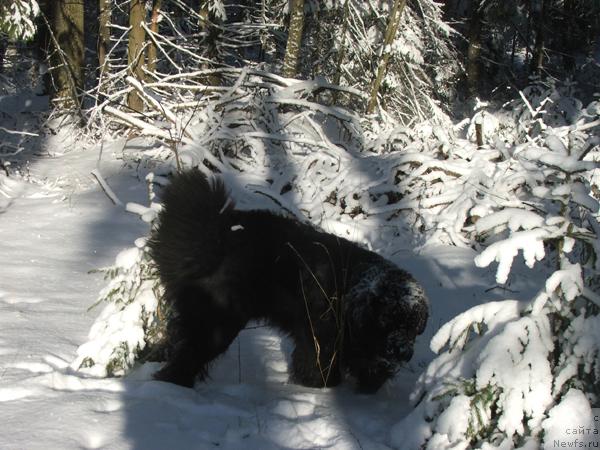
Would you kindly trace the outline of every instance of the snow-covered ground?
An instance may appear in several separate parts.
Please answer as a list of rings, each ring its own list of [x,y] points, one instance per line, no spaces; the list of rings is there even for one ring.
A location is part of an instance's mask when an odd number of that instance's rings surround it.
[[[0,268],[0,449],[138,448],[142,449],[187,448],[317,448],[366,449],[389,448],[391,427],[412,410],[408,399],[418,375],[434,355],[428,347],[432,335],[451,317],[484,299],[502,298],[504,292],[486,291],[493,285],[494,269],[477,269],[473,264],[474,252],[453,247],[427,247],[417,256],[408,251],[396,255],[398,263],[415,274],[425,287],[431,299],[432,313],[426,332],[419,338],[414,358],[395,379],[374,396],[358,395],[349,384],[333,389],[311,389],[287,383],[287,342],[269,329],[259,327],[245,330],[212,370],[212,380],[192,390],[152,380],[151,375],[157,366],[148,363],[125,378],[89,378],[69,368],[101,307],[89,310],[105,283],[101,275],[89,271],[112,264],[116,253],[147,232],[148,224],[112,203],[89,172],[96,168],[123,202],[147,203],[146,187],[139,167],[123,162],[123,142],[104,144],[100,158],[100,146],[84,148],[63,132],[36,141],[37,154],[25,152],[27,178],[0,175],[0,187],[3,207],[0,216]]]

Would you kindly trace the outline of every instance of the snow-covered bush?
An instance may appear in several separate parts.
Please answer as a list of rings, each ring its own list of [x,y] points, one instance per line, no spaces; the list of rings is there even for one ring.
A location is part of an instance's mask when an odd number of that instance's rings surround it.
[[[100,292],[98,302],[105,304],[100,315],[89,332],[89,341],[78,348],[78,356],[72,364],[73,368],[95,376],[107,376],[124,375],[149,346],[159,344],[163,334],[162,323],[157,319],[165,312],[161,310],[160,293],[161,289],[145,246],[145,238],[141,238],[136,241],[136,246],[122,251],[116,257],[115,265],[103,271],[109,281],[106,287]]]
[[[597,189],[599,173],[590,162],[600,138],[597,131],[600,102],[592,102],[586,108],[571,94],[572,86],[558,87],[553,84],[537,83],[518,93],[517,98],[498,110],[486,105],[479,105],[474,117],[455,126],[455,133],[449,133],[440,126],[423,125],[409,129],[401,126],[372,130],[378,136],[369,145],[371,150],[378,148],[391,153],[389,158],[394,160],[397,181],[396,188],[402,198],[397,207],[413,209],[415,216],[415,226],[422,234],[423,241],[479,248],[494,231],[489,218],[477,224],[482,217],[501,210],[506,217],[516,208],[531,212],[525,216],[523,212],[511,222],[518,229],[520,220],[537,220],[532,214],[540,212],[531,201],[530,192],[535,189],[535,195],[542,195],[539,187],[545,184],[548,170],[537,170],[537,159],[541,158],[547,164],[561,165],[567,161],[580,171],[586,169],[583,175]],[[470,142],[475,140],[475,124],[481,122],[485,145],[480,148],[455,136],[463,133]],[[581,161],[573,162],[573,157],[563,156],[572,149],[579,149]],[[579,201],[585,202],[585,195],[577,195]],[[576,190],[583,186],[576,182]]]
[[[149,255],[146,236],[135,240],[135,246],[123,250],[117,255],[113,266],[98,270],[103,272],[108,283],[100,292],[97,301],[92,308],[101,304],[105,306],[89,332],[89,340],[78,348],[76,359],[71,363],[72,368],[94,376],[121,376],[128,372],[139,359],[160,358],[161,346],[165,331],[165,319],[169,313],[162,300],[162,289],[152,260]],[[145,207],[135,203],[129,203],[125,206],[129,212],[139,215],[142,220],[151,225],[155,221],[161,206],[153,201],[155,196],[153,188],[154,175],[148,175],[150,207]]]
[[[34,37],[36,30],[34,19],[40,12],[39,6],[36,0],[0,0],[0,31],[8,35],[11,39],[20,40],[30,40]]]
[[[527,129],[526,142],[507,145],[498,139],[487,149],[472,151],[469,159],[460,157],[460,167],[442,166],[460,183],[453,189],[440,189],[439,196],[445,196],[446,203],[439,211],[434,227],[459,243],[484,247],[475,264],[484,267],[498,261],[497,283],[506,283],[514,260],[521,250],[528,267],[543,259],[547,264],[549,275],[543,287],[530,299],[487,303],[474,307],[446,323],[433,338],[430,348],[439,354],[420,377],[413,399],[418,404],[414,412],[394,429],[393,436],[398,447],[407,449],[528,448],[552,447],[552,437],[560,433],[556,417],[588,411],[583,424],[592,423],[590,405],[598,404],[598,382],[600,374],[600,336],[598,332],[600,297],[596,292],[599,278],[599,203],[592,195],[598,165],[595,161],[600,142],[598,102],[585,107],[561,96],[543,99],[529,98],[522,93],[527,112],[521,109],[517,132],[518,137],[522,127]],[[573,398],[578,398],[577,411],[567,412],[575,404]],[[412,438],[404,439],[410,429]]]

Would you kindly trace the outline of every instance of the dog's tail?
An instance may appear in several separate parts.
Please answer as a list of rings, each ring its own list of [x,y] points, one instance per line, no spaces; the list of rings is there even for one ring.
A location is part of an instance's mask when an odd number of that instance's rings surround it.
[[[228,205],[229,197],[222,181],[218,179],[211,182],[198,170],[192,170],[174,176],[171,183],[164,189],[162,209],[159,215],[157,228],[153,231],[149,244],[151,255],[158,267],[162,281],[167,285],[181,285],[180,281],[192,279],[208,275],[217,268],[223,256],[223,236],[222,217],[232,206]]]

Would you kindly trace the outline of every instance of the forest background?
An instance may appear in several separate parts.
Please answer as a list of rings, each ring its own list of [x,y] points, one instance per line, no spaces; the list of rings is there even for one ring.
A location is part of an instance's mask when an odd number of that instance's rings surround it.
[[[72,126],[76,135],[96,142],[122,136],[151,138],[155,149],[136,156],[137,163],[149,168],[149,206],[127,204],[127,208],[152,224],[159,207],[152,186],[165,183],[169,172],[192,165],[207,173],[216,173],[270,199],[272,207],[392,255],[409,240],[417,253],[436,243],[478,251],[476,262],[481,268],[497,262],[496,285],[510,293],[511,270],[523,271],[541,262],[540,281],[529,297],[476,304],[432,332],[431,349],[438,354],[423,367],[411,398],[415,410],[392,427],[387,443],[400,448],[537,448],[550,445],[562,419],[576,415],[584,430],[595,430],[592,407],[598,406],[600,342],[598,232],[600,113],[600,3],[596,0],[445,0],[329,0],[325,1],[115,0],[0,1],[0,71],[6,92],[26,84],[52,101],[43,127]],[[160,337],[160,290],[142,239],[118,257],[99,299],[108,302],[86,344],[81,347],[72,368],[97,376],[122,375],[144,359],[147,344]],[[7,178],[19,176],[23,142],[7,137],[0,154],[0,164]],[[120,201],[98,171],[94,175],[114,204]],[[597,443],[596,434],[582,432],[580,437]],[[526,267],[515,263],[521,253]]]

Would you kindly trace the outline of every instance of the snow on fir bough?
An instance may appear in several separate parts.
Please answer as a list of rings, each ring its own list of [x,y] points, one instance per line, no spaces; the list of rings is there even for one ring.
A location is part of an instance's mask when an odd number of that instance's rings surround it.
[[[35,17],[40,13],[40,9],[36,0],[12,0],[0,2],[0,31],[7,34],[11,39],[28,41],[34,38],[36,31],[36,26],[34,22]]]
[[[102,377],[109,376],[123,376],[140,357],[149,344],[160,342],[162,330],[159,320],[160,287],[146,248],[146,238],[140,238],[135,241],[136,246],[122,251],[117,256],[114,266],[103,270],[109,283],[100,293],[97,304],[103,304],[104,308],[90,330],[87,342],[78,348],[77,357],[71,364],[72,368],[94,376]]]

